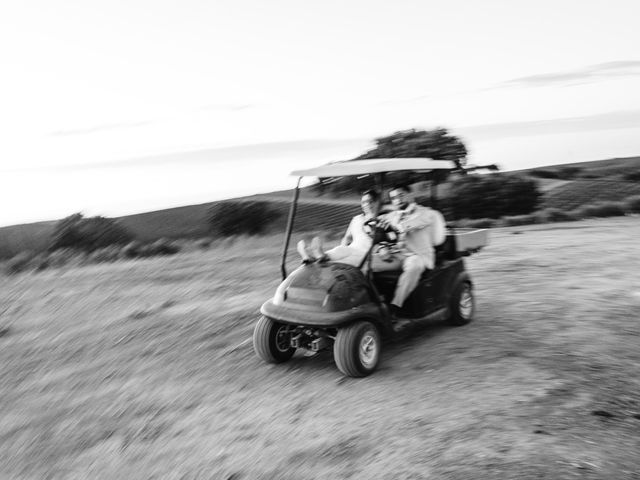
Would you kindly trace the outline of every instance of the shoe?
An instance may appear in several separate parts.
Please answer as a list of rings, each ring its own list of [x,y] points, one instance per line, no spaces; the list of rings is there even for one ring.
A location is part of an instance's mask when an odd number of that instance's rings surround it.
[[[390,303],[389,307],[389,311],[392,323],[397,323],[401,318],[400,312],[401,308],[396,305]]]

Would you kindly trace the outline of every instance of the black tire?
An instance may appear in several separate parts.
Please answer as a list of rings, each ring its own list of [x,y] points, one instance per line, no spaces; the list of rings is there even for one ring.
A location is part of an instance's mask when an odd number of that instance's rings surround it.
[[[472,321],[475,307],[475,303],[473,293],[472,286],[469,281],[461,281],[456,287],[450,301],[450,316],[448,322],[454,326],[461,326],[467,324]]]
[[[368,321],[360,321],[346,327],[339,329],[334,344],[334,359],[338,368],[343,374],[353,377],[363,377],[372,373],[376,368],[379,362],[382,344],[380,333],[374,324]]]
[[[281,363],[290,359],[293,355],[296,349],[290,346],[290,334],[286,333],[287,325],[277,322],[268,317],[262,316],[258,321],[254,329],[253,338],[254,349],[257,355],[267,363]]]

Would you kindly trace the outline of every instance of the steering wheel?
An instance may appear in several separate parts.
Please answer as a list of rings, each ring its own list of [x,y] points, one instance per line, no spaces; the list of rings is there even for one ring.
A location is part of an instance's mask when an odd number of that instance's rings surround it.
[[[385,227],[380,226],[378,220],[374,218],[369,220],[365,222],[365,226],[370,228],[370,232],[367,232],[373,239],[374,244],[394,244],[397,242],[399,235],[398,231],[393,228],[389,226]]]

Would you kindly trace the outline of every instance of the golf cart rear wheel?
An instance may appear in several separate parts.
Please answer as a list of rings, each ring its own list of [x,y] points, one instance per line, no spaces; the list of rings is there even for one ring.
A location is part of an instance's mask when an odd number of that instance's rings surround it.
[[[291,336],[289,332],[290,326],[277,322],[268,317],[262,316],[256,324],[253,335],[253,342],[255,353],[267,363],[281,363],[290,359],[293,355],[296,349],[291,346]]]
[[[373,323],[366,321],[360,321],[346,327],[339,329],[334,343],[334,360],[339,370],[347,376],[356,377],[363,377],[368,375],[374,371],[380,359],[381,343],[381,338],[378,330]]]
[[[451,298],[450,308],[451,312],[449,322],[451,325],[458,326],[464,325],[468,323],[473,319],[474,307],[474,298],[471,283],[467,281],[463,281],[457,285]]]

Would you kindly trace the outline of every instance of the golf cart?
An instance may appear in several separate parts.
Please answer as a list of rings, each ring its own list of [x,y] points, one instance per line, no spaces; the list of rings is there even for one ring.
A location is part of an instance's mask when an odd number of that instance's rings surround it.
[[[298,348],[314,352],[332,348],[336,365],[341,372],[348,376],[361,377],[372,373],[378,364],[383,340],[391,338],[417,322],[445,320],[452,325],[464,325],[472,320],[474,309],[472,281],[465,268],[463,257],[475,252],[487,244],[487,230],[448,229],[445,242],[436,248],[435,269],[425,271],[419,283],[402,307],[402,321],[393,321],[387,301],[391,300],[401,270],[374,272],[371,266],[372,255],[380,241],[388,239],[380,229],[376,231],[372,245],[359,267],[335,262],[304,263],[287,275],[286,259],[295,218],[301,179],[305,177],[332,178],[350,176],[374,175],[380,189],[384,186],[384,174],[391,172],[415,172],[428,174],[434,170],[461,171],[453,162],[420,158],[390,159],[359,160],[331,163],[320,167],[291,172],[298,180],[288,218],[281,268],[282,280],[272,299],[267,300],[261,307],[261,317],[255,327],[253,337],[254,350],[260,358],[269,363],[280,363],[289,360]]]

